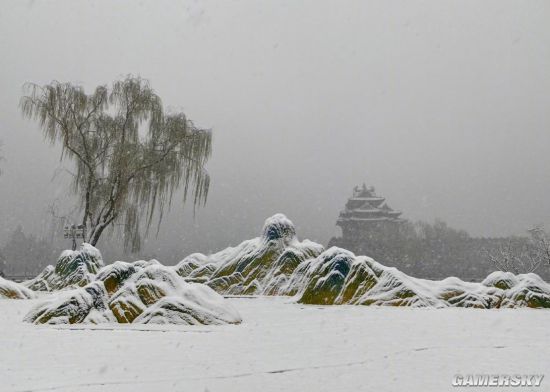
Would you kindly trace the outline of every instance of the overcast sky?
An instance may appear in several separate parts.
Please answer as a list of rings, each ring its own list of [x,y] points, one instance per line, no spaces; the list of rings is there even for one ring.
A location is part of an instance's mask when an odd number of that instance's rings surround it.
[[[63,192],[62,179],[50,180],[59,164],[59,150],[46,144],[37,125],[20,116],[18,104],[24,82],[48,83],[52,80],[79,82],[89,89],[131,73],[148,79],[167,107],[184,110],[198,125],[214,129],[213,157],[207,166],[213,180],[208,205],[194,217],[174,207],[158,238],[149,240],[148,249],[166,260],[180,259],[188,252],[216,250],[258,234],[265,217],[282,211],[297,224],[299,235],[325,244],[338,231],[334,223],[354,185],[365,182],[376,187],[392,207],[403,211],[406,218],[428,220],[439,218],[474,235],[492,236],[521,233],[533,224],[550,223],[550,1],[317,1],[73,1],[64,1],[0,1],[0,135],[6,160],[1,163],[4,173],[0,178],[0,244],[18,222],[29,232],[44,234],[47,206]]]

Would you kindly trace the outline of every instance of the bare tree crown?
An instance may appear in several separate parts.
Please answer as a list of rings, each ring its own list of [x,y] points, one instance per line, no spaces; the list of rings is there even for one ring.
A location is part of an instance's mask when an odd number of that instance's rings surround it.
[[[165,208],[170,206],[174,192],[182,186],[184,202],[191,193],[194,207],[206,203],[210,180],[205,165],[211,154],[211,131],[198,128],[182,113],[165,114],[162,102],[146,80],[130,76],[109,86],[98,86],[92,94],[86,94],[81,86],[56,82],[43,86],[32,84],[26,85],[27,94],[21,100],[20,106],[24,117],[37,120],[48,141],[62,144],[62,157],[75,161],[76,167],[71,190],[79,196],[82,208],[82,223],[88,227],[87,241],[95,245],[107,226],[121,228],[125,247],[137,251],[141,246],[141,238],[147,234],[156,210],[160,224]]]
[[[3,146],[2,141],[0,141],[0,162],[3,161],[2,148]],[[0,175],[2,175],[2,169],[0,166]]]
[[[510,237],[496,247],[484,250],[485,257],[490,262],[499,270],[512,272],[516,274],[534,272],[544,265],[550,266],[550,239],[547,233],[538,227],[529,230],[530,237],[528,239],[520,237]]]

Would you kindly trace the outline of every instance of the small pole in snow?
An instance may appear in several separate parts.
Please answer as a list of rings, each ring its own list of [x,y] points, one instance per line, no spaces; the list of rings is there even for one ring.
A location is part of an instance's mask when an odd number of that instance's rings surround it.
[[[73,224],[69,225],[64,226],[64,238],[67,239],[71,239],[72,241],[72,251],[76,250],[77,242],[77,238],[79,238],[84,239],[85,237],[86,229],[84,225],[79,225],[77,226]]]

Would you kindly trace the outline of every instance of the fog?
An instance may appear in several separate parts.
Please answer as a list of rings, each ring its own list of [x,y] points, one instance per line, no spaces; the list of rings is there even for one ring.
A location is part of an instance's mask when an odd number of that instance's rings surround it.
[[[28,232],[46,236],[49,225],[48,206],[66,192],[58,148],[45,142],[37,124],[23,119],[18,108],[24,82],[48,83],[53,80],[82,83],[88,90],[129,74],[148,78],[167,108],[182,109],[197,125],[214,130],[213,156],[207,165],[212,181],[207,205],[194,215],[189,205],[183,210],[177,198],[157,237],[151,235],[143,252],[167,261],[178,260],[190,252],[216,250],[257,235],[265,218],[280,211],[295,222],[299,235],[324,244],[338,231],[334,223],[355,184],[373,185],[406,219],[430,221],[437,218],[477,236],[497,236],[523,233],[529,226],[550,222],[550,156],[550,3],[546,1],[321,1],[153,1],[149,2],[71,1],[42,2],[2,1],[0,16],[0,139],[3,143],[0,182],[0,245],[19,223]]]

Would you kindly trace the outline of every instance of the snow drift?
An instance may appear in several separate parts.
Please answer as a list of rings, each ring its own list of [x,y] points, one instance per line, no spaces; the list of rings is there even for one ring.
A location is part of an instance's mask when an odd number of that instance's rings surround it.
[[[39,324],[109,323],[110,322],[142,324],[182,324],[189,325],[212,324],[236,324],[242,322],[238,312],[221,296],[205,285],[187,282],[176,273],[173,268],[163,266],[155,260],[130,263],[116,262],[101,269],[95,277],[94,281],[81,288],[61,291],[51,298],[40,304],[26,315],[24,321]]]

